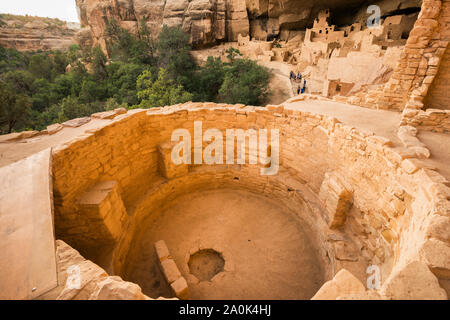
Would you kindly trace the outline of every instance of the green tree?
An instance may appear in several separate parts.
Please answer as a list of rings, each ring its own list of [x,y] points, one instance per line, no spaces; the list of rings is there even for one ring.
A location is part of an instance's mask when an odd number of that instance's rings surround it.
[[[56,51],[53,55],[52,59],[53,61],[53,73],[52,75],[53,77],[59,74],[65,73],[67,67],[70,62],[68,57],[69,55],[64,53],[60,51]]]
[[[203,101],[216,102],[218,94],[224,80],[225,73],[225,69],[224,65],[219,58],[215,58],[210,56],[204,66],[200,68],[197,72],[194,83],[195,85],[194,93],[195,101]]]
[[[184,90],[183,86],[175,84],[173,80],[169,78],[166,71],[161,68],[158,73],[158,77],[156,80],[152,80],[152,76],[149,70],[145,70],[139,77],[137,81],[138,97],[140,101],[139,107],[146,108],[159,107],[186,102],[192,100],[192,94]]]
[[[230,47],[230,48],[226,50],[228,60],[229,59],[232,63],[237,57],[241,57],[242,55],[242,54],[239,50],[232,47]]]
[[[106,28],[107,50],[113,60],[127,62],[152,64],[153,52],[152,43],[149,31],[146,25],[146,21],[142,20],[140,24],[139,38],[129,33],[129,31],[121,27],[115,19],[112,19],[107,22]]]
[[[7,49],[0,46],[0,73],[5,73],[9,71],[26,68],[29,64],[29,58],[27,53],[23,53],[13,49]]]
[[[156,45],[158,61],[158,67],[167,70],[168,76],[178,83],[181,84],[188,89],[190,89],[192,85],[192,79],[196,66],[194,61],[190,53],[191,47],[189,43],[189,36],[179,27],[168,27],[164,25],[159,35],[158,41]]]
[[[13,129],[18,129],[18,128],[26,126],[30,114],[31,100],[28,96],[22,93],[18,93],[4,82],[0,80],[0,130],[4,133],[11,133]]]
[[[47,79],[41,78],[35,80],[32,85],[31,89],[32,93],[32,102],[33,110],[39,111],[41,112],[45,110],[51,103],[57,101],[52,101],[51,83]]]
[[[104,86],[93,79],[89,78],[85,78],[82,83],[81,90],[79,94],[79,98],[80,102],[85,103],[91,103],[96,101],[100,101],[104,100],[107,96],[105,93],[105,89]]]
[[[107,58],[100,47],[98,46],[97,46],[93,48],[89,59],[92,64],[93,68],[93,72],[96,79],[101,80],[105,78],[106,74],[106,70]]]
[[[82,117],[89,116],[94,113],[99,112],[105,110],[103,105],[99,103],[82,103],[75,97],[70,96],[63,99],[61,103],[61,107],[59,111],[58,117],[58,121],[61,122],[71,119]]]
[[[256,62],[246,59],[239,59],[234,61],[231,65],[227,67],[226,74],[222,85],[219,91],[219,101],[229,103],[240,103],[250,105],[260,105],[264,103],[268,94],[268,86],[270,78],[270,74],[266,67],[259,66]]]
[[[144,65],[140,64],[119,62],[115,62],[110,64],[107,68],[108,78],[106,79],[106,83],[107,93],[108,97],[113,97],[119,103],[126,103],[130,105],[134,105],[138,103],[136,87],[136,83],[137,79],[144,69]]]
[[[29,65],[29,71],[37,78],[44,78],[48,80],[52,79],[53,71],[53,67],[51,59],[47,56],[42,54],[36,54],[31,57],[31,59]]]
[[[27,94],[31,94],[32,85],[34,81],[33,75],[29,72],[25,70],[13,70],[15,71],[10,71],[2,75],[2,79],[14,92],[29,95]]]

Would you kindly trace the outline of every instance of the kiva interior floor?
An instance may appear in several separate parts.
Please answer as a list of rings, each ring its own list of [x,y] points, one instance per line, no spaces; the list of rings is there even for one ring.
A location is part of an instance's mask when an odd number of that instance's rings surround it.
[[[155,298],[161,296],[172,297],[173,295],[162,277],[156,262],[156,256],[153,243],[164,239],[182,274],[188,281],[191,299],[310,299],[317,291],[324,281],[315,250],[303,229],[299,219],[290,211],[278,202],[241,190],[216,190],[211,191],[191,193],[178,198],[149,225],[140,227],[142,231],[130,249],[125,278],[140,285],[145,294]],[[197,279],[191,275],[188,264],[191,255],[203,249],[213,249],[221,254],[225,262],[224,270],[213,277],[210,281]]]

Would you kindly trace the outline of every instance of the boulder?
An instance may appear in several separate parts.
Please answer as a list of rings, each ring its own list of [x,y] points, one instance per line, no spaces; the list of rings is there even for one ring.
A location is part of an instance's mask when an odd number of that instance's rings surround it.
[[[392,273],[385,282],[380,290],[383,296],[389,299],[396,300],[423,300],[427,299],[436,300],[446,300],[447,296],[446,291],[440,287],[438,280],[424,263],[415,260],[403,268]]]
[[[65,127],[69,127],[74,128],[79,127],[89,122],[92,119],[89,117],[84,117],[82,118],[78,118],[67,121],[61,124]]]
[[[47,126],[47,131],[48,135],[52,135],[58,132],[63,129],[64,126],[58,123],[57,124],[53,124],[49,126]]]
[[[366,293],[366,289],[360,280],[358,280],[355,276],[345,269],[341,269],[335,276],[333,279],[325,283],[319,290],[311,300],[335,300],[341,297],[363,295]]]

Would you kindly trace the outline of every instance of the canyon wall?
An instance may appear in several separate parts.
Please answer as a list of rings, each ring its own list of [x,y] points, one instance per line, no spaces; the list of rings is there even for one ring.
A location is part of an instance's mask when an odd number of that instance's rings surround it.
[[[390,109],[404,111],[404,116],[415,116],[423,108],[429,108],[448,109],[448,95],[446,89],[449,88],[446,73],[448,66],[449,56],[447,52],[447,47],[450,41],[450,30],[448,26],[450,14],[450,0],[423,0],[421,11],[408,39],[399,61],[392,76],[382,89],[370,91],[362,103],[363,106],[381,109]]]
[[[74,37],[80,26],[76,23],[67,23],[58,19],[54,19],[26,16],[18,16],[6,14],[0,14],[0,45],[7,48],[12,48],[20,51],[55,50],[63,50],[68,49],[71,45],[75,43]]]
[[[365,20],[368,16],[366,11],[368,6],[375,2],[364,0],[346,0],[318,1],[308,0],[302,1],[294,0],[146,0],[76,0],[79,10],[81,23],[85,29],[80,33],[79,38],[80,43],[89,43],[99,44],[104,47],[104,33],[107,20],[113,18],[119,22],[122,27],[136,33],[140,23],[144,18],[153,36],[157,36],[163,24],[170,26],[180,25],[190,36],[193,46],[208,45],[223,41],[236,41],[239,34],[243,36],[249,35],[269,39],[280,36],[286,36],[291,31],[297,32],[311,26],[320,9],[328,8],[335,12],[339,24],[352,23],[356,19]],[[420,6],[420,0],[402,0],[388,1],[384,0],[376,2],[382,8],[382,15],[389,15],[396,11]]]

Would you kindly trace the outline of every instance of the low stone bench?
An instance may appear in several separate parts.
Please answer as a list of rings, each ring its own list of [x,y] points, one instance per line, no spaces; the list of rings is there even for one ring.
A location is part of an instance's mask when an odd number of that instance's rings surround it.
[[[187,282],[180,272],[174,260],[171,256],[166,244],[162,239],[154,244],[155,249],[158,259],[161,270],[166,280],[171,287],[175,294],[177,298],[184,300],[189,299],[189,291],[188,287]]]
[[[118,183],[115,181],[101,181],[83,193],[78,203],[80,210],[85,218],[89,219],[91,226],[95,224],[95,233],[90,235],[97,243],[102,242],[108,243],[117,241],[123,230],[122,228],[127,216],[127,212],[121,196],[121,192]]]

